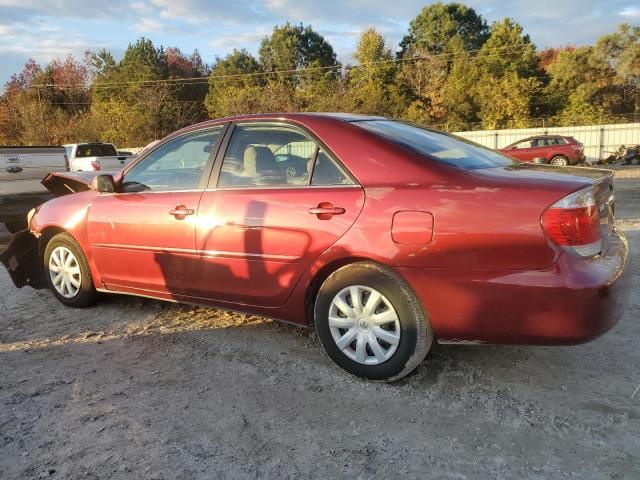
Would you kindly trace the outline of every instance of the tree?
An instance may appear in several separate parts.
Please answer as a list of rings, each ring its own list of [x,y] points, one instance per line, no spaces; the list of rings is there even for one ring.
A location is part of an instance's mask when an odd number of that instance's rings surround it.
[[[622,24],[615,33],[608,35],[599,38],[594,47],[591,59],[591,64],[600,70],[611,69],[616,84],[623,88],[628,97],[633,98],[633,109],[635,113],[640,113],[640,26],[631,27],[627,24]]]
[[[474,51],[480,49],[488,37],[489,30],[486,21],[474,9],[459,3],[437,3],[427,6],[411,21],[409,31],[400,44],[401,48],[401,58],[410,46],[434,54],[440,54],[449,50],[450,43],[454,39],[460,40],[462,47],[468,51]]]
[[[391,49],[386,45],[384,37],[373,28],[369,28],[362,33],[354,55],[357,64],[351,68],[348,74],[348,98],[353,110],[364,113],[379,114],[388,114],[392,109],[392,89],[395,70]]]
[[[122,76],[131,80],[151,80],[166,79],[168,75],[167,55],[163,48],[164,47],[156,48],[151,40],[142,37],[133,44],[129,44],[118,67],[119,72]]]
[[[89,63],[96,75],[105,75],[112,71],[116,68],[116,62],[112,54],[104,48],[97,52],[86,51],[86,55],[89,59]]]
[[[262,40],[259,50],[260,63],[265,72],[279,72],[272,77],[283,83],[296,84],[301,83],[295,74],[297,70],[314,68],[325,69],[325,73],[330,73],[329,67],[337,66],[337,57],[332,47],[323,36],[316,32],[309,26],[305,27],[301,24],[295,26],[287,22],[282,26],[274,27],[272,34]]]
[[[480,114],[484,129],[523,128],[529,126],[532,102],[540,86],[539,81],[534,78],[520,78],[516,72],[509,72],[500,78],[490,75],[485,76],[478,85],[478,97],[480,105]]]
[[[551,67],[557,60],[559,55],[564,51],[574,51],[576,47],[570,46],[560,47],[559,48],[549,47],[542,50],[537,53],[538,59],[538,70],[545,74],[548,74]]]
[[[511,72],[517,73],[521,77],[535,76],[537,72],[537,60],[535,48],[528,35],[523,34],[523,27],[509,18],[505,18],[492,24],[489,37],[478,53],[479,60],[488,73],[498,77]]]
[[[256,59],[247,50],[235,50],[223,58],[218,58],[212,68],[209,77],[209,89],[205,100],[205,104],[209,115],[213,118],[249,112],[256,107],[257,98],[252,100],[251,96],[261,97],[260,87],[264,86],[264,78],[262,68]]]

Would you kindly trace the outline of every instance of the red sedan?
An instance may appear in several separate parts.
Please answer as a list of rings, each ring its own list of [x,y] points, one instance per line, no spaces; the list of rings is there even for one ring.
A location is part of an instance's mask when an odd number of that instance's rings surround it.
[[[586,160],[584,153],[584,145],[571,136],[548,135],[540,135],[521,140],[499,150],[503,153],[511,157],[521,161],[550,164],[556,166],[564,166],[577,164]]]
[[[397,380],[412,371],[425,357],[434,339],[446,343],[566,344],[586,342],[609,330],[620,318],[628,291],[628,246],[624,236],[614,228],[613,172],[603,170],[547,167],[516,162],[499,153],[440,132],[382,118],[332,114],[272,114],[213,120],[181,130],[156,144],[117,175],[67,173],[48,176],[43,183],[59,196],[29,213],[29,230],[17,235],[1,258],[17,285],[48,286],[64,305],[83,308],[96,300],[98,292],[127,294],[237,309],[314,327],[328,355],[348,372],[373,380]]]

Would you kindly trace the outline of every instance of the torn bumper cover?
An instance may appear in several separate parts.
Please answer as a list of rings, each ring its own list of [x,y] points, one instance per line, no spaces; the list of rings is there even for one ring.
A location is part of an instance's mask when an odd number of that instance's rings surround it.
[[[0,262],[4,265],[16,287],[20,288],[27,285],[37,289],[46,287],[42,265],[40,260],[38,239],[27,230],[24,230],[14,235],[6,249],[0,253]]]

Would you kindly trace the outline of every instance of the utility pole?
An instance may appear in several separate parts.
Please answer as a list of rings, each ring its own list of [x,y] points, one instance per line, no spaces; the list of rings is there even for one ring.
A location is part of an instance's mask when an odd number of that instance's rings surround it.
[[[50,138],[47,131],[44,116],[42,105],[42,101],[41,97],[40,86],[37,87],[38,101],[39,107],[42,126],[42,129],[48,145],[50,146],[51,144]]]

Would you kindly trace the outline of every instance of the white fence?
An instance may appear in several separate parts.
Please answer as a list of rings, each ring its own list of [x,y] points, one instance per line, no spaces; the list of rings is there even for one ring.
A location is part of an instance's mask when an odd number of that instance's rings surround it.
[[[584,144],[587,162],[592,163],[607,157],[621,145],[635,145],[640,144],[640,123],[628,123],[626,124],[616,124],[591,126],[559,127],[482,131],[455,132],[455,134],[475,142],[494,149],[502,148],[517,141],[531,136],[544,134],[555,135],[571,136]]]

